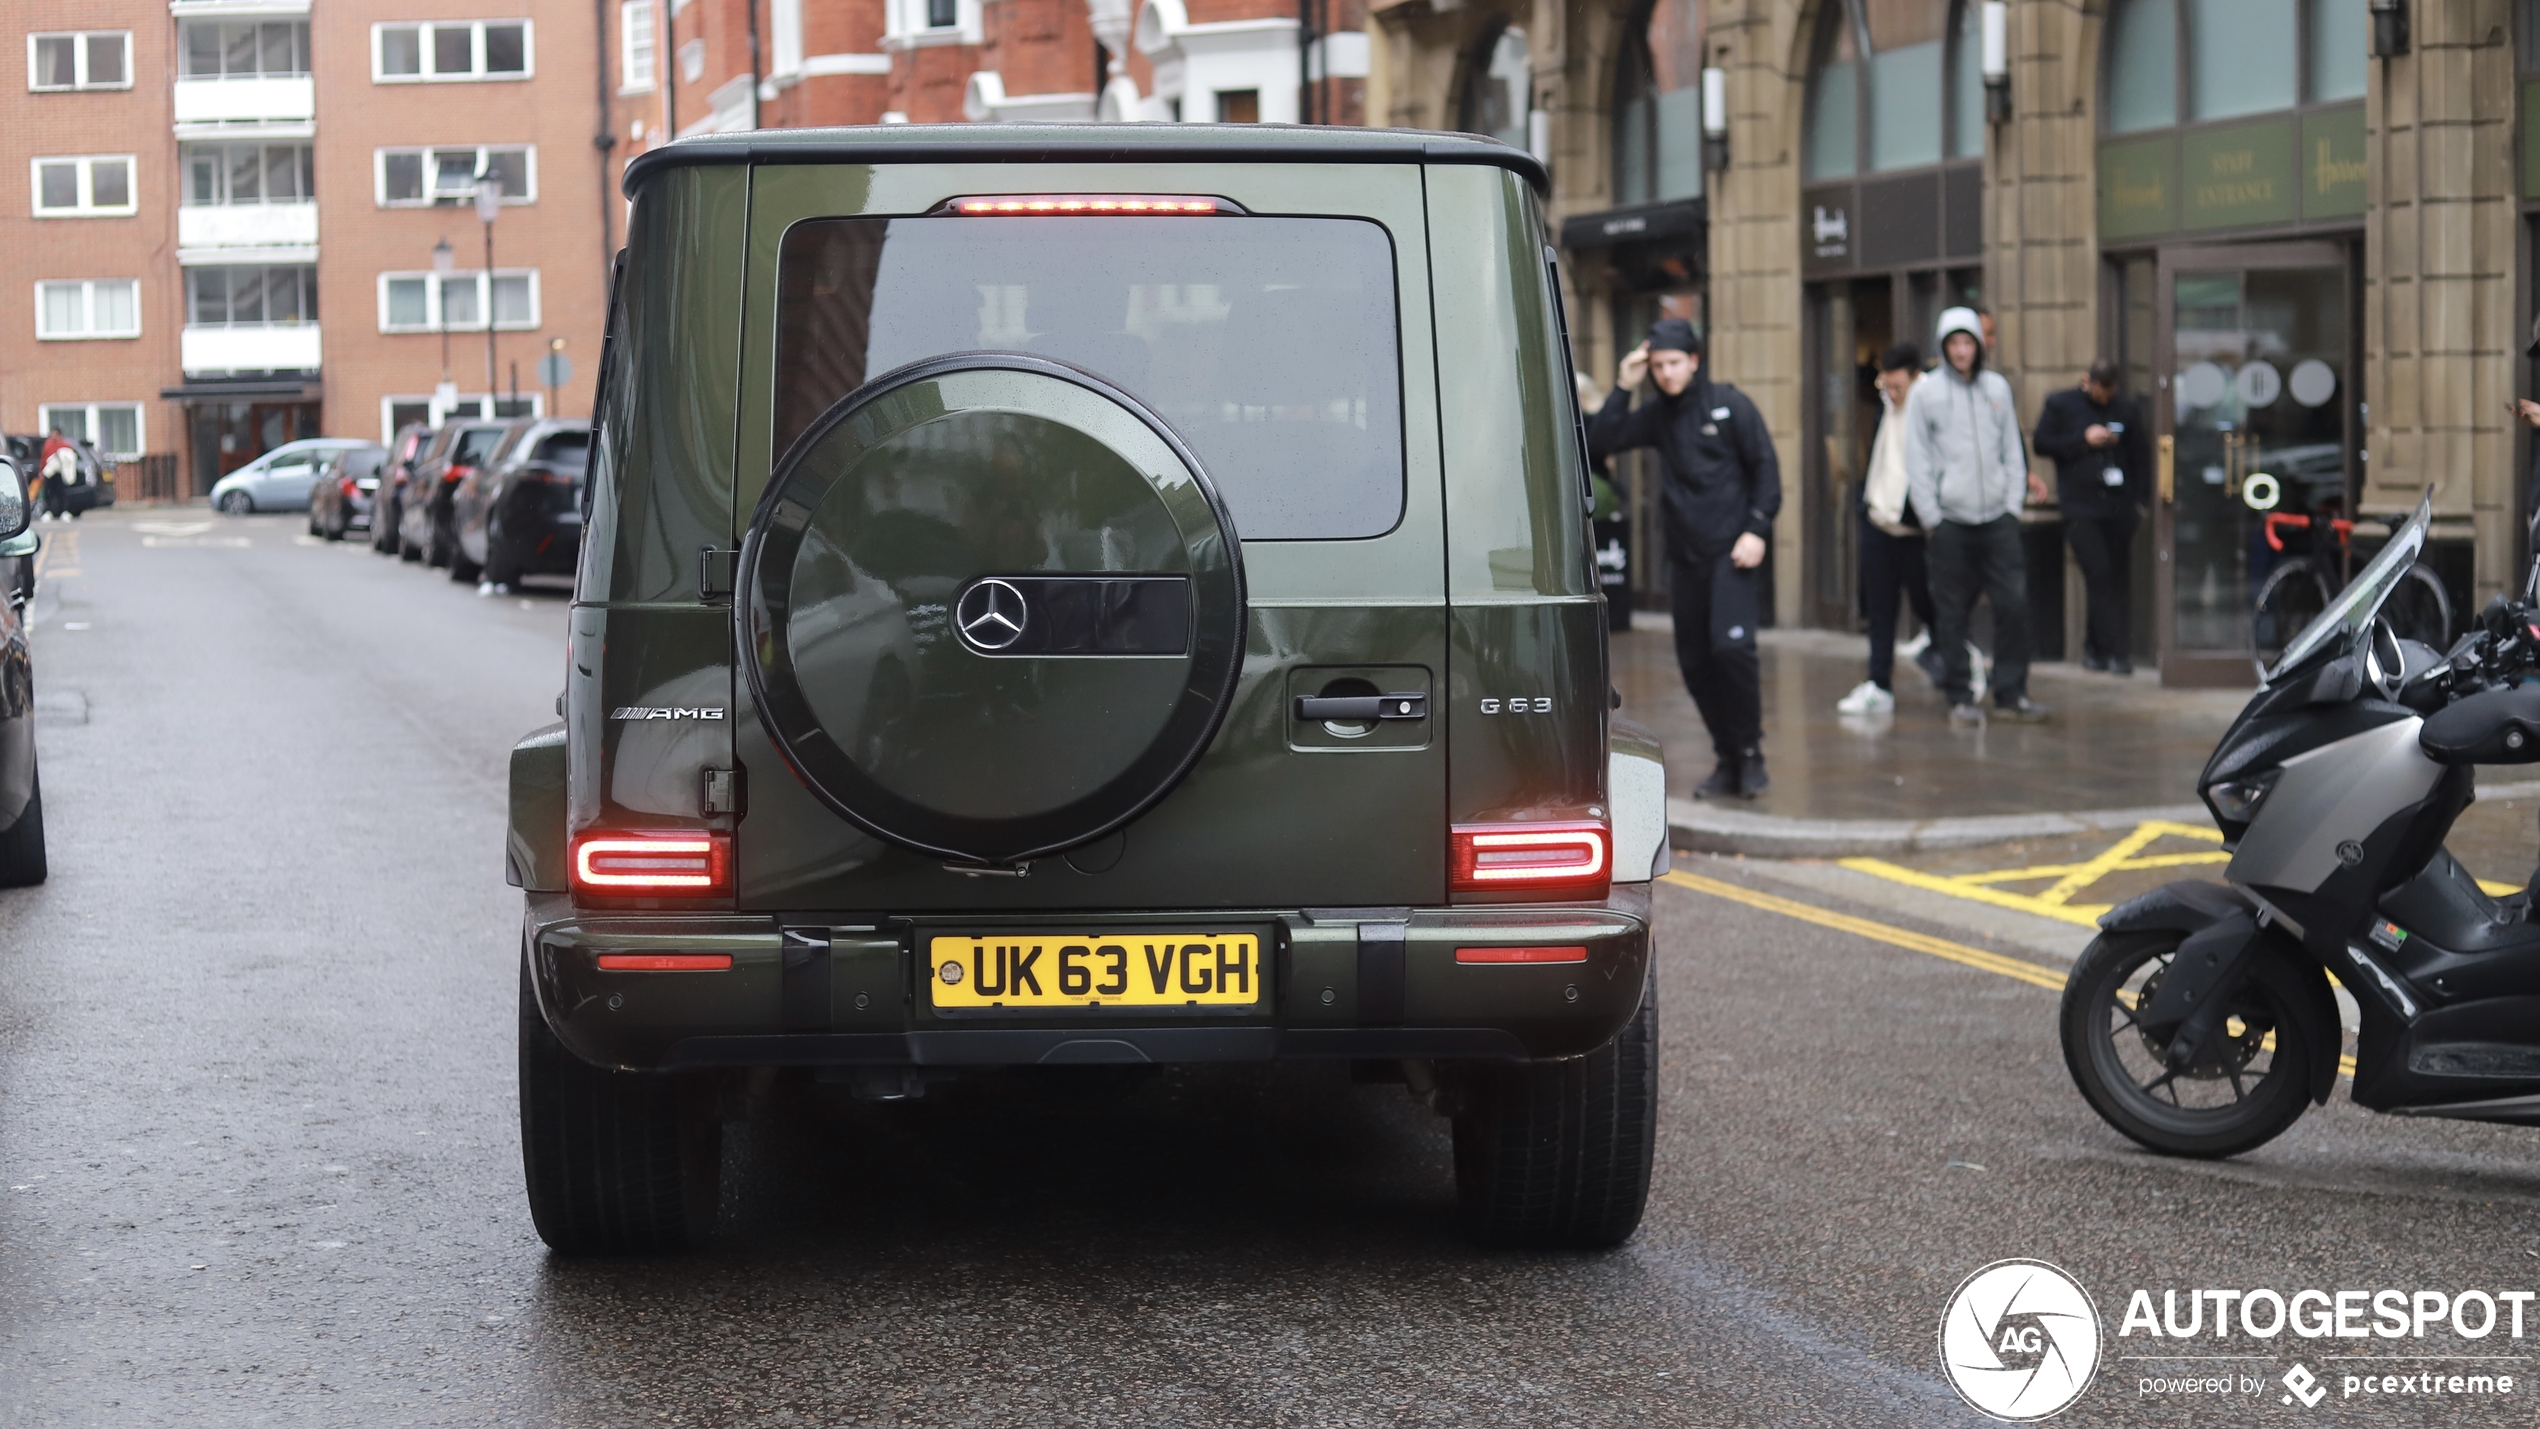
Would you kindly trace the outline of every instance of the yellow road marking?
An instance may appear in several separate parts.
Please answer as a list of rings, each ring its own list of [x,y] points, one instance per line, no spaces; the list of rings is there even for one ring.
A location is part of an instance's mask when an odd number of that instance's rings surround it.
[[[1674,870],[1662,877],[1666,882],[1800,920],[1928,954],[2053,990],[2061,990],[2068,979],[2053,969],[1924,934],[1684,872]]]
[[[2098,854],[2077,863],[2037,865],[1956,875],[1933,874],[1873,858],[1841,859],[1843,867],[1910,886],[2083,926],[2092,926],[2113,904],[2075,904],[2071,900],[2112,873],[2228,862],[2230,855],[2220,850],[2146,855],[2143,850],[2163,839],[2181,838],[2219,845],[2222,836],[2214,829],[2163,820],[2144,821]],[[2051,879],[2050,886],[2036,893],[2015,893],[1995,885]]]
[[[2051,968],[1921,933],[1681,871],[1669,871],[1660,881],[1839,931],[1920,952],[2052,990],[2062,991],[2069,979]],[[2351,1079],[2355,1070],[2354,1057],[2340,1055],[2339,1072]]]

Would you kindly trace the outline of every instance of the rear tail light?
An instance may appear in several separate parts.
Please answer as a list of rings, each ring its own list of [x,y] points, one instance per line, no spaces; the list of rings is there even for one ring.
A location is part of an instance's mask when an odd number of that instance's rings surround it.
[[[1588,951],[1584,945],[1566,946],[1494,947],[1461,947],[1456,950],[1456,962],[1464,964],[1542,964],[1581,963],[1587,961]]]
[[[354,479],[348,477],[339,479],[339,492],[348,497],[354,495],[357,489],[357,484]]]
[[[1455,825],[1451,830],[1449,885],[1453,892],[1529,892],[1576,898],[1602,897],[1611,882],[1608,828],[1600,821]]]
[[[619,897],[699,897],[730,893],[729,835],[714,833],[646,834],[591,833],[577,836],[572,846],[571,881],[576,892]]]
[[[728,954],[599,954],[596,961],[600,971],[723,971],[731,969],[732,957]]]
[[[949,201],[950,212],[965,216],[1203,216],[1240,211],[1218,199],[1189,195],[1082,194],[1023,194],[1015,195],[963,197]]]
[[[472,467],[460,465],[453,465],[445,470],[443,477],[445,483],[455,483],[474,473]]]

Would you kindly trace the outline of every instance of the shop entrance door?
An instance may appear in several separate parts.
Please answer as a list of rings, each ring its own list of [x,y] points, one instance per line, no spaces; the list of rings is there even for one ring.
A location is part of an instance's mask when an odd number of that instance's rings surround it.
[[[2271,511],[2341,518],[2352,514],[2352,362],[2348,255],[2337,245],[2291,243],[2171,249],[2160,254],[2159,390],[2145,415],[2156,435],[2156,614],[2164,685],[2253,685],[2262,639],[2254,614],[2258,591],[2275,564],[2307,547],[2308,533],[2292,534],[2284,553],[2269,546],[2264,516]]]

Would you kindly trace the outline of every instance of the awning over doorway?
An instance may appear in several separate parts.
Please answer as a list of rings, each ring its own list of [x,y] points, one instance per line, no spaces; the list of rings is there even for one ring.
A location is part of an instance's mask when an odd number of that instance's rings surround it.
[[[1575,251],[1670,239],[1699,238],[1704,233],[1707,213],[1705,199],[1692,198],[1620,207],[1569,217],[1562,222],[1560,238],[1562,248]]]
[[[281,375],[263,377],[201,380],[161,390],[162,399],[189,403],[241,401],[318,401],[323,395],[322,379],[312,376]]]

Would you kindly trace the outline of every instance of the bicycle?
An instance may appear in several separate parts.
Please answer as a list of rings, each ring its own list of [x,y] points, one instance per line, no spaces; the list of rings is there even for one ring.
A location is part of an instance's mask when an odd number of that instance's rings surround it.
[[[2314,531],[2324,526],[2334,549],[2320,550],[2315,536],[2310,550],[2291,552],[2262,581],[2255,603],[2254,641],[2261,670],[2344,589],[2352,574],[2351,536],[2356,522],[2340,517],[2269,511],[2264,517],[2264,539],[2272,552],[2287,553],[2282,530]],[[2452,606],[2439,578],[2422,561],[2412,564],[2381,612],[2398,635],[2440,651],[2448,649],[2454,630]]]

